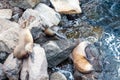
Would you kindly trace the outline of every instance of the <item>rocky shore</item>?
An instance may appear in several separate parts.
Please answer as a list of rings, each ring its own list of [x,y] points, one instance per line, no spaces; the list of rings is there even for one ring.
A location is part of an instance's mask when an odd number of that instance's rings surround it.
[[[116,58],[116,51],[114,54],[110,54],[109,48],[119,52],[118,48],[119,44],[115,43],[118,45],[115,49],[110,47],[114,45],[109,45],[111,41],[114,37],[108,39],[107,32],[112,28],[115,32],[116,30],[115,36],[119,34],[119,19],[120,15],[119,6],[120,8],[119,0],[64,0],[7,0],[2,0],[0,3],[0,80],[118,80],[120,79],[118,74],[119,66],[118,67],[119,61],[110,58]],[[24,45],[19,48],[17,48],[21,50],[17,53],[25,54],[25,57],[19,58],[15,56],[15,51],[18,45]],[[29,32],[23,33],[26,28],[31,34],[27,34]],[[113,73],[114,77],[109,78]],[[34,41],[28,40],[32,38]],[[119,42],[119,38],[115,39]],[[21,35],[23,36],[21,41]],[[28,36],[31,35],[32,37]],[[104,52],[107,51],[108,53]],[[108,47],[108,51],[107,48],[105,48]],[[32,48],[31,46],[32,43]]]

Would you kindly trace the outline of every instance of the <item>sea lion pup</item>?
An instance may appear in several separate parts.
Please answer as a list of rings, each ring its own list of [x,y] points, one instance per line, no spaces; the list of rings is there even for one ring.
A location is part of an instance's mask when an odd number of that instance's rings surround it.
[[[55,32],[49,28],[46,28],[44,31],[44,33],[48,36],[55,36]]]
[[[87,73],[92,71],[93,69],[93,67],[87,59],[86,57],[85,48],[88,46],[89,42],[88,41],[84,41],[80,43],[76,46],[78,47],[75,47],[72,53],[73,62],[76,69],[81,72],[83,73]]]
[[[66,37],[60,34],[56,31],[51,29],[52,28],[45,28],[43,29],[42,27],[42,29],[46,35],[50,37],[54,37],[54,36],[61,39],[66,39]]]
[[[19,42],[15,49],[14,50],[13,54],[16,58],[21,59],[27,57],[31,52],[32,54],[33,46],[33,39],[32,35],[30,31],[27,27],[25,27],[23,26],[28,26],[28,21],[25,21],[22,26],[24,27],[22,28],[20,33],[19,36]]]

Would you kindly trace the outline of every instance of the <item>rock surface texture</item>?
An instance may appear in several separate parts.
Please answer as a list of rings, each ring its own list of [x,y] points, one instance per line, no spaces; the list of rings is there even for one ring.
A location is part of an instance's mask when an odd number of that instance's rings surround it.
[[[19,73],[22,66],[22,61],[17,59],[18,58],[14,58],[13,53],[11,53],[6,60],[3,65],[3,69],[8,79],[9,77],[9,80],[19,80]]]
[[[59,24],[59,23],[61,19],[61,18],[60,14],[56,12],[51,8],[46,5],[47,4],[40,3],[35,7],[34,11],[33,9],[26,9],[26,10],[23,14],[21,18],[20,18],[18,22],[20,23],[18,24],[21,24],[26,20],[30,21],[29,22],[29,26],[30,28],[34,27],[38,27],[39,26],[40,28],[40,25],[44,25],[41,27],[51,27]]]
[[[71,14],[82,13],[81,7],[79,5],[79,0],[50,0],[54,7],[56,11],[62,13],[67,14]]]
[[[38,44],[34,44],[33,53],[33,54],[29,56],[28,62],[29,66],[29,72],[28,70],[29,74],[29,80],[49,80],[48,72],[47,71],[48,65],[45,52],[43,48],[39,46],[41,45]]]
[[[28,58],[23,60],[22,67],[20,75],[20,79],[23,80],[28,80],[29,78],[29,74],[28,70],[29,70]]]
[[[9,0],[9,3],[13,6],[17,6],[24,9],[31,8],[38,4],[41,0]]]
[[[50,27],[56,25],[58,25],[61,19],[61,17],[59,13],[55,12],[55,10],[42,3],[40,3],[35,7],[35,11],[36,9],[39,13],[39,15],[42,19],[46,26]]]
[[[10,53],[11,53],[18,42],[19,34],[20,29],[18,24],[14,22],[8,21],[10,20],[0,19],[0,48],[1,46],[0,51],[4,51]]]
[[[67,80],[67,79],[64,74],[63,74],[60,72],[55,72],[51,74],[50,79],[51,80]]]
[[[3,68],[3,64],[0,63],[0,80],[2,80],[6,79],[5,72],[4,74]]]
[[[63,61],[68,58],[72,51],[75,46],[76,43],[72,40],[60,40],[56,41],[50,41],[44,44],[43,47],[45,49],[48,62],[48,66],[50,67],[54,67],[61,63]]]
[[[31,30],[32,27],[40,26],[38,25],[42,24],[42,21],[40,17],[39,18],[39,14],[38,11],[36,11],[32,9],[26,9],[22,15],[19,19],[18,23],[22,25],[26,20],[27,22],[28,20],[28,22],[27,26],[28,24],[27,28],[28,26]],[[22,27],[24,26],[20,26]],[[25,25],[25,27],[26,27],[26,26]]]
[[[0,18],[7,19],[11,19],[12,15],[12,10],[10,9],[0,9]]]

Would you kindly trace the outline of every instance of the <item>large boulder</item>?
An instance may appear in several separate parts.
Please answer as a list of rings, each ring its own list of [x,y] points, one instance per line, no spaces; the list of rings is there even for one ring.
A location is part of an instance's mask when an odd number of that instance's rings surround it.
[[[81,13],[82,11],[79,5],[79,0],[50,0],[54,7],[56,11],[62,13],[66,14],[70,14]]]
[[[14,22],[8,21],[10,20],[0,19],[0,51],[4,51],[10,53],[11,53],[17,44],[18,43],[19,33],[20,29],[18,24]]]
[[[13,6],[17,6],[24,9],[31,8],[38,4],[41,0],[9,0],[9,3]]]
[[[50,67],[54,67],[61,63],[63,61],[68,58],[76,44],[75,41],[71,40],[57,40],[59,41],[55,40],[57,41],[48,41],[47,43],[43,44],[43,48],[45,49],[48,62],[48,66]]]
[[[11,19],[12,15],[12,10],[10,9],[0,9],[0,18],[7,19]]]
[[[42,3],[40,3],[35,7],[35,11],[36,9],[38,11],[40,16],[43,20],[45,24],[49,27],[56,25],[58,25],[61,19],[61,18],[60,14],[54,11],[53,9]]]
[[[47,71],[48,66],[45,52],[43,48],[38,44],[34,44],[33,53],[33,54],[29,56],[28,62],[29,66],[29,72],[28,70],[29,74],[29,80],[49,80],[49,77]]]
[[[3,69],[7,77],[11,80],[19,80],[19,73],[22,66],[22,61],[17,59],[18,58],[14,58],[13,53],[11,53],[6,60],[3,65]]]
[[[41,45],[37,44],[34,44],[33,51],[33,52],[30,56],[29,54],[29,58],[24,59],[23,62],[22,71],[21,69],[20,78],[22,80],[29,80],[27,79],[32,80],[48,80],[49,78],[47,71],[48,66],[45,52],[43,48],[39,46]]]
[[[29,21],[29,26],[30,28],[35,27],[41,26],[42,25],[46,27],[50,27],[56,25],[58,25],[60,21],[61,17],[60,15],[51,8],[46,5],[42,3],[41,3],[37,5],[34,10],[32,9],[28,9],[24,12],[22,16],[19,20],[19,22],[18,20],[19,24],[22,24],[25,20]]]

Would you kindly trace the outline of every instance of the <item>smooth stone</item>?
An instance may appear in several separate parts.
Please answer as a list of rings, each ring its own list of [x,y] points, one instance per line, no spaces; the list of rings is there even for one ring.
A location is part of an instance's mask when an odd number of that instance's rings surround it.
[[[50,0],[54,7],[56,11],[61,13],[68,14],[75,14],[82,13],[82,11],[79,5],[79,0]]]

